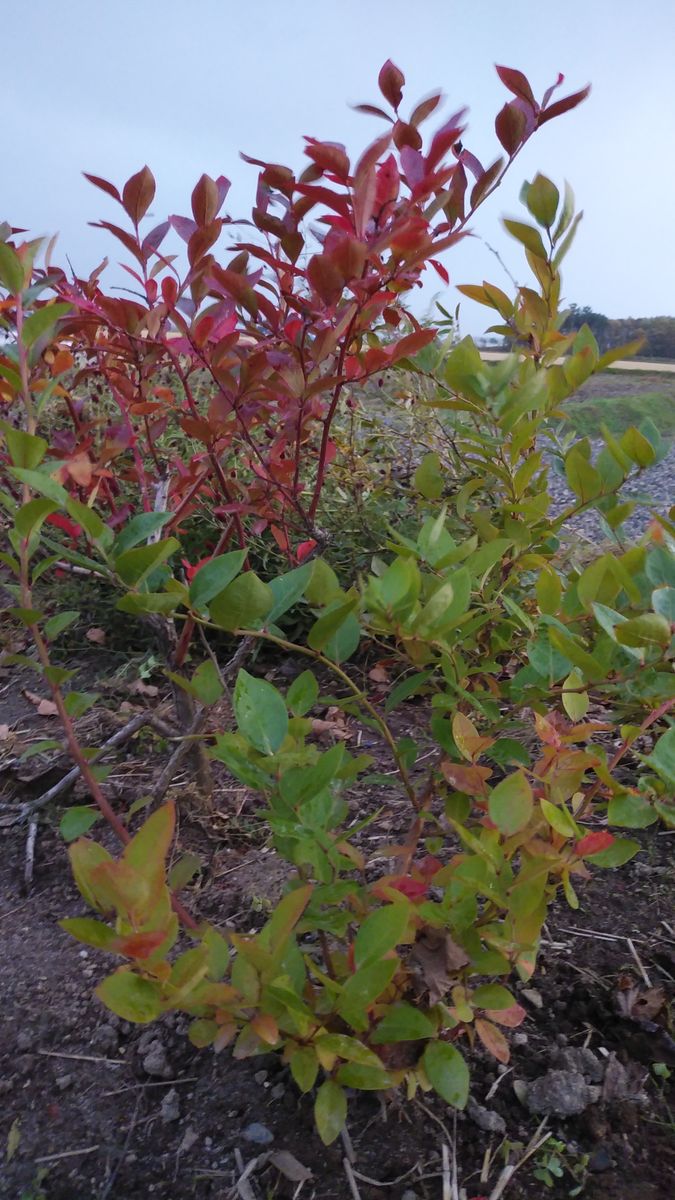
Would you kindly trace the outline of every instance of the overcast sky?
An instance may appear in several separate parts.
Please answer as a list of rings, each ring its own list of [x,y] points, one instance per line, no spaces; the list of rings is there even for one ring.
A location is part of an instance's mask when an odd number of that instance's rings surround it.
[[[238,151],[299,167],[304,134],[343,142],[354,155],[381,131],[381,122],[350,111],[349,104],[377,100],[377,72],[388,56],[405,72],[409,105],[439,86],[447,96],[445,113],[467,103],[471,121],[464,143],[486,164],[498,153],[492,119],[507,96],[494,71],[495,61],[525,70],[538,97],[560,69],[567,78],[562,92],[593,83],[592,97],[580,108],[544,126],[519,158],[509,179],[476,215],[473,238],[444,257],[454,283],[492,281],[508,289],[508,281],[481,238],[497,248],[515,276],[525,281],[519,250],[499,228],[501,215],[517,215],[520,184],[539,170],[573,186],[585,216],[564,273],[565,297],[613,316],[675,314],[675,85],[675,6],[671,0],[571,0],[555,5],[538,0],[341,0],[320,4],[313,0],[62,0],[6,0],[0,5],[3,48],[0,91],[3,97],[0,216],[37,234],[60,232],[60,249],[83,274],[114,249],[107,234],[87,227],[89,219],[119,220],[113,202],[82,179],[83,169],[120,183],[147,161],[157,179],[154,216],[189,212],[190,190],[202,172],[227,175],[233,186],[225,208],[233,215],[245,215],[254,200],[257,169],[241,162]],[[463,300],[462,330],[480,334],[488,311]],[[453,308],[459,296],[450,288],[440,299]]]

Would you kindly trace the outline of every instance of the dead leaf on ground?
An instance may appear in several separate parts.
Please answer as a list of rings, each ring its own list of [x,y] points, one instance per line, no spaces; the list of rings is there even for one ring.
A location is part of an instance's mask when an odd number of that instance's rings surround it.
[[[618,1009],[622,1015],[639,1022],[654,1021],[666,1007],[666,995],[663,987],[654,987],[642,990],[636,983],[628,987],[619,987],[616,997]]]
[[[22,695],[36,707],[38,715],[48,717],[57,715],[58,709],[55,702],[39,695],[28,690],[24,690]]]
[[[4,741],[10,739],[10,729],[8,724],[0,724],[0,741]]]
[[[453,983],[453,978],[470,960],[463,949],[453,941],[450,935],[429,928],[425,930],[412,949],[411,958],[418,969],[419,976],[429,993],[430,1004],[438,1003],[446,995]]]
[[[348,740],[354,735],[347,725],[344,713],[338,707],[332,707],[327,710],[326,718],[322,719],[318,718],[312,719],[312,733],[319,737],[330,737],[341,740]]]
[[[387,684],[390,682],[390,677],[386,668],[382,662],[378,662],[368,671],[368,677],[372,682]]]
[[[92,627],[86,631],[85,636],[90,642],[101,645],[105,644],[106,638],[106,634],[105,630],[99,627]]]
[[[130,684],[128,690],[133,694],[137,694],[153,698],[159,696],[159,689],[157,685],[147,684],[141,679],[137,679]]]
[[[312,1178],[312,1171],[301,1163],[294,1155],[287,1151],[281,1150],[270,1155],[270,1161],[289,1181],[299,1183],[304,1182]]]

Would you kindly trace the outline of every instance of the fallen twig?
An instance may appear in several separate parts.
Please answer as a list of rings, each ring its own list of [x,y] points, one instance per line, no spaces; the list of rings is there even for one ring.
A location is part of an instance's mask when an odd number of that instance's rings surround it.
[[[349,1159],[346,1155],[343,1160],[343,1166],[353,1200],[361,1200],[361,1195]]]
[[[71,1150],[36,1158],[32,1161],[37,1164],[41,1164],[53,1162],[63,1159],[76,1156],[89,1154],[99,1150],[100,1144],[94,1146]]]
[[[33,878],[35,846],[36,841],[38,825],[37,819],[33,818],[30,822],[28,830],[25,853],[24,876],[24,886],[27,893],[32,888]]]
[[[37,1053],[42,1056],[53,1057],[79,1061],[84,1061],[102,1063],[109,1065],[126,1065],[126,1060],[106,1058],[105,1057],[74,1053],[60,1052],[38,1049]]]
[[[124,726],[111,736],[89,760],[90,765],[97,763],[111,750],[122,745],[144,726],[149,725],[164,737],[175,737],[175,730],[151,712],[143,712],[135,716]],[[66,773],[59,782],[35,799],[19,807],[19,819],[29,815],[48,804],[70,788],[80,776],[80,768],[76,766]]]

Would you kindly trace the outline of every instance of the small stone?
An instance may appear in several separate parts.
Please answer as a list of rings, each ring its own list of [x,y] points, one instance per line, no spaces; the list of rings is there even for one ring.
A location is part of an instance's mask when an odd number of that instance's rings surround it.
[[[165,1095],[160,1106],[160,1115],[162,1121],[165,1125],[180,1119],[180,1110],[178,1093],[175,1088],[171,1088]]]
[[[273,1142],[274,1136],[268,1128],[259,1122],[253,1122],[243,1130],[241,1135],[245,1141],[251,1142],[258,1145],[268,1145]]]
[[[600,1098],[600,1089],[587,1083],[582,1074],[567,1070],[549,1070],[545,1075],[527,1084],[524,1100],[525,1106],[534,1114],[549,1114],[564,1117],[579,1114]]]
[[[61,1091],[63,1091],[72,1086],[74,1079],[73,1074],[65,1074],[56,1078],[55,1083],[57,1088]]]
[[[608,1152],[604,1147],[599,1147],[591,1156],[588,1163],[588,1171],[595,1173],[600,1173],[612,1168],[614,1164]]]
[[[543,1006],[543,998],[540,992],[532,988],[523,989],[521,995],[531,1004],[540,1010]]]
[[[516,1032],[512,1037],[512,1043],[515,1047],[519,1047],[524,1046],[528,1044],[528,1035],[523,1032]]]
[[[401,1200],[419,1200],[418,1194],[408,1188],[402,1195]]]
[[[17,1049],[22,1052],[30,1050],[33,1045],[33,1036],[27,1031],[21,1031],[17,1037]]]
[[[272,1100],[275,1101],[282,1099],[286,1092],[286,1086],[282,1083],[277,1083],[272,1089],[270,1095]]]
[[[604,1070],[603,1064],[590,1049],[586,1048],[569,1046],[557,1052],[556,1061],[564,1070],[580,1073],[592,1083],[599,1083],[603,1080]]]
[[[256,1083],[260,1085],[264,1084],[268,1077],[268,1072],[265,1070],[258,1070],[254,1075],[254,1079]]]
[[[467,1111],[469,1116],[480,1129],[486,1132],[493,1132],[502,1135],[506,1132],[506,1125],[504,1119],[498,1113],[479,1104],[470,1097],[467,1106]]]
[[[149,1047],[142,1060],[142,1066],[146,1073],[152,1076],[163,1078],[171,1078],[172,1071],[164,1047],[160,1041],[156,1039]]]
[[[104,1053],[114,1053],[117,1049],[119,1040],[117,1030],[107,1023],[97,1028],[92,1035],[91,1042],[92,1047],[99,1049]]]

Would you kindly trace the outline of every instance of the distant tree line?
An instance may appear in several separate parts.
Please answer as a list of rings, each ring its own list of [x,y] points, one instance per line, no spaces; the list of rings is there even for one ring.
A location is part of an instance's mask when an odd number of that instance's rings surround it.
[[[638,318],[609,318],[603,314],[596,312],[589,306],[582,307],[571,303],[569,315],[562,327],[563,333],[581,328],[585,323],[591,329],[602,351],[606,350],[641,337],[645,339],[644,345],[640,352],[640,357],[675,359],[675,317],[665,316]]]

